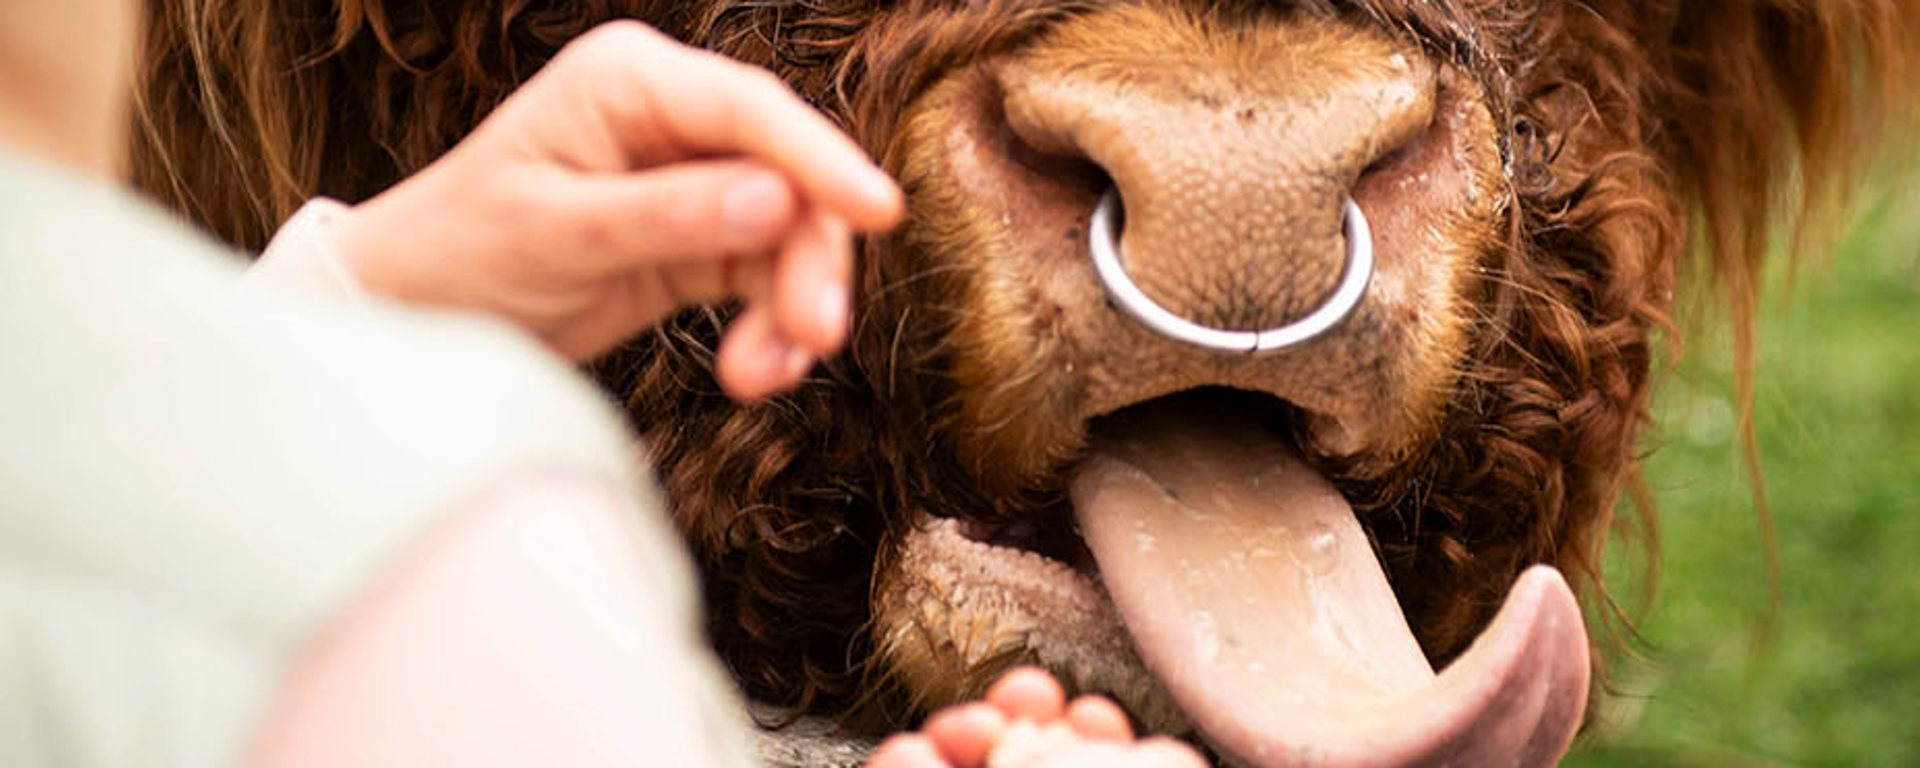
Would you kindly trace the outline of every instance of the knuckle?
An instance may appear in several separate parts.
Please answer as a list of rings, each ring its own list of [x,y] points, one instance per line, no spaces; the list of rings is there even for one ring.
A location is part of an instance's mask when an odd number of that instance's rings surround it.
[[[769,90],[786,91],[786,85],[780,78],[771,71],[765,68],[742,62],[732,62],[735,69],[756,87]]]
[[[577,45],[625,49],[639,46],[656,45],[665,41],[664,36],[653,28],[637,20],[631,19],[617,19],[600,24],[578,38]]]
[[[711,58],[718,69],[717,79],[727,84],[728,90],[743,108],[754,108],[767,106],[768,102],[790,98],[793,93],[786,83],[771,71],[764,68],[716,55]]]
[[[501,184],[497,196],[505,202],[495,213],[502,221],[518,223],[522,229],[539,229],[548,228],[565,221],[573,212],[559,202],[546,195],[525,194],[510,184]]]
[[[746,76],[749,87],[754,90],[756,96],[769,100],[793,100],[797,101],[797,97],[787,83],[771,71],[763,68],[741,64],[747,71]]]
[[[638,55],[666,41],[660,33],[640,22],[628,18],[604,23],[586,32],[564,47],[556,60],[591,71],[602,72],[627,68],[633,66]]]
[[[579,253],[597,255],[611,254],[620,248],[624,238],[623,227],[610,217],[587,211],[573,213],[569,227],[572,233],[571,240]]]
[[[483,201],[481,209],[490,221],[500,224],[509,232],[520,232],[531,229],[539,229],[554,221],[556,206],[543,196],[526,194],[520,176],[488,178],[478,182],[474,188],[477,199]]]
[[[521,207],[517,218],[505,219],[514,223],[509,225],[512,234],[507,238],[516,252],[523,255],[533,255],[544,254],[556,248],[555,234],[575,231],[567,217],[569,213],[555,210],[547,203],[529,203]]]
[[[523,193],[522,189],[539,188],[531,183],[519,188],[505,183],[496,197],[500,200],[493,213],[496,220],[504,223],[517,250],[524,253],[542,253],[559,248],[581,249],[596,252],[603,248],[611,233],[604,223],[586,207],[571,205],[555,196]]]

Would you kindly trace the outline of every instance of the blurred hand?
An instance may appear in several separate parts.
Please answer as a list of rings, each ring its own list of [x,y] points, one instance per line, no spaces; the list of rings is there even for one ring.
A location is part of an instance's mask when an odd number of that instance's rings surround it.
[[[755,399],[796,384],[817,358],[837,352],[848,333],[853,234],[891,228],[903,214],[902,193],[857,146],[768,72],[684,46],[636,22],[614,22],[581,36],[504,103],[462,143],[425,170],[353,209],[338,228],[341,256],[365,290],[409,302],[472,309],[504,317],[534,332],[571,359],[589,360],[688,305],[741,297],[747,308],[727,332],[715,367],[723,387],[739,400]]]
[[[1026,666],[1007,673],[990,687],[984,701],[955,706],[932,715],[919,732],[895,735],[881,745],[866,764],[870,768],[1202,768],[1206,763],[1191,746],[1164,737],[1137,739],[1124,713],[1109,699],[1087,695],[1067,703],[1061,685],[1047,672]]]

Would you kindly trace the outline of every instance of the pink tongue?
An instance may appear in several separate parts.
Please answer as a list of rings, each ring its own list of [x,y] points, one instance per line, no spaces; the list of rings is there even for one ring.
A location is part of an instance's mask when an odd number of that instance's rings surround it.
[[[1211,741],[1243,762],[1264,768],[1304,766],[1552,765],[1565,752],[1584,710],[1588,670],[1586,637],[1577,607],[1558,572],[1539,567],[1523,574],[1495,621],[1460,659],[1437,678],[1421,653],[1359,524],[1345,500],[1285,444],[1241,414],[1156,404],[1128,412],[1128,418],[1099,434],[1071,485],[1078,522],[1108,589],[1147,664]]]

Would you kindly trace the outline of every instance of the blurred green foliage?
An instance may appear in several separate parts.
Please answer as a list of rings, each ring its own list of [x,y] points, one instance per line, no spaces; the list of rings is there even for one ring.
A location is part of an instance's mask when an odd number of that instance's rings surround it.
[[[1641,617],[1641,659],[1615,663],[1617,696],[1568,767],[1661,766],[1920,766],[1920,194],[1891,195],[1870,211],[1832,257],[1803,265],[1791,279],[1778,261],[1762,303],[1755,417],[1782,560],[1783,592],[1774,623],[1767,625],[1768,577],[1749,487],[1739,457],[1729,348],[1724,333],[1690,333],[1686,355],[1668,372],[1657,397],[1648,478],[1658,498],[1664,549],[1658,595]],[[1610,582],[1622,598],[1632,603],[1631,561],[1617,554],[1610,563]],[[1719,325],[1694,322],[1691,331]]]

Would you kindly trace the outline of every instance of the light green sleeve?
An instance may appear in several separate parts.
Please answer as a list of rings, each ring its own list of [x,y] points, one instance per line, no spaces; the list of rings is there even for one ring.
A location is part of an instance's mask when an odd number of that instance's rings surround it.
[[[460,498],[495,477],[538,471],[587,474],[631,490],[643,509],[642,547],[660,575],[669,649],[700,671],[700,690],[662,692],[713,713],[716,764],[738,764],[734,699],[700,640],[691,571],[614,410],[583,379],[521,334],[475,319],[275,298],[238,286],[239,261],[114,191],[0,155],[0,608],[0,766],[216,766],[236,763],[290,656],[311,631],[376,578],[387,559]]]

